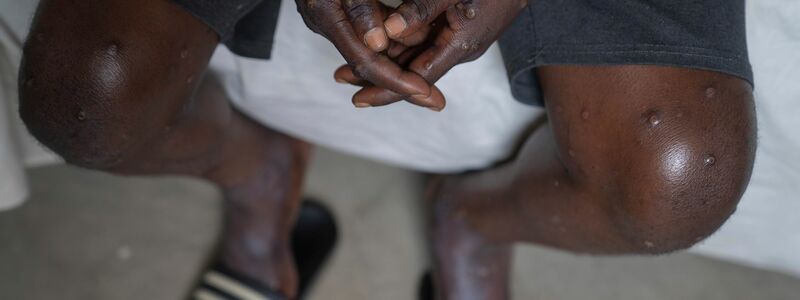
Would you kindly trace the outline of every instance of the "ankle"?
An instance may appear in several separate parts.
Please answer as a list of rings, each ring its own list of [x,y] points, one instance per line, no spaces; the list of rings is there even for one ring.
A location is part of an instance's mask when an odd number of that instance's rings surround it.
[[[252,280],[264,287],[276,291],[293,298],[297,291],[298,283],[298,276],[288,241],[275,239],[269,240],[264,238],[252,239],[245,237],[240,239],[224,238],[222,248],[219,255],[219,262],[225,268]]]

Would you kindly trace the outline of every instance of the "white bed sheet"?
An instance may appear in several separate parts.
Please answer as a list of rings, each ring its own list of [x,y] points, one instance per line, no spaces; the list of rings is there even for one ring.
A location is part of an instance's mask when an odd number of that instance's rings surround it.
[[[759,149],[751,184],[735,215],[718,233],[692,250],[698,253],[800,276],[800,217],[796,216],[800,209],[800,140],[800,72],[800,0],[755,0],[748,2],[748,30],[752,63],[755,71],[757,106],[759,117]],[[53,157],[39,147],[24,133],[16,116],[15,91],[16,68],[19,61],[19,47],[13,44],[10,32],[22,37],[35,5],[36,0],[0,0],[0,18],[10,25],[11,32],[0,27],[0,75],[3,81],[0,93],[0,209],[20,203],[26,194],[23,166],[55,161]]]
[[[21,122],[17,116],[16,72],[21,57],[20,40],[24,35],[36,1],[0,0],[0,210],[13,208],[21,204],[28,195],[27,181],[24,170],[26,166],[32,166],[55,162],[57,158],[39,146],[24,130]]]
[[[759,129],[759,147],[751,183],[735,214],[719,232],[692,250],[707,255],[743,262],[800,276],[800,184],[800,0],[755,0],[747,2],[748,35],[751,61],[755,75],[755,90]]]

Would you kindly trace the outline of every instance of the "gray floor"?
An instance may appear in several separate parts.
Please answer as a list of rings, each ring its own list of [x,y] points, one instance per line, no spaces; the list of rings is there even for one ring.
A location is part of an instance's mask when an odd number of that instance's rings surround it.
[[[0,213],[0,299],[26,300],[31,299],[179,299],[187,290],[208,255],[218,233],[220,200],[216,189],[197,181],[175,178],[123,178],[61,166],[54,166],[32,170],[33,199],[15,211]],[[321,198],[333,206],[341,224],[343,237],[332,261],[312,293],[311,299],[401,299],[413,299],[418,276],[427,264],[421,226],[421,177],[408,172],[326,151],[318,152],[307,182],[307,194]],[[535,247],[517,247],[513,286],[515,299],[613,299],[617,300],[684,299],[800,299],[800,281],[784,275],[744,267],[688,254],[681,254],[652,258],[596,258],[571,255]]]

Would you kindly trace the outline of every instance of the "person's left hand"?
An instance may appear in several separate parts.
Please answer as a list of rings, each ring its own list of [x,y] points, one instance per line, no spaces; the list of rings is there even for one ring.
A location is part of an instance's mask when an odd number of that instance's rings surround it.
[[[466,2],[462,0],[406,0],[384,23],[388,36],[395,41],[410,47],[406,52],[421,53],[410,58],[409,69],[420,75],[432,84],[437,81],[452,68],[458,64],[471,61],[480,57],[513,21],[527,5],[527,0],[474,0]],[[365,86],[354,97],[354,101],[377,106],[386,105],[403,99],[403,96],[388,90],[374,86]],[[343,80],[363,87],[363,82],[353,73],[351,68],[345,65],[339,68],[336,73],[337,80]],[[427,49],[413,49],[423,41],[418,38],[421,32],[431,31],[435,35],[430,46],[423,46]],[[394,47],[388,51],[391,56],[403,58],[399,53],[406,49],[402,47]],[[432,29],[434,21],[441,21],[447,23]]]

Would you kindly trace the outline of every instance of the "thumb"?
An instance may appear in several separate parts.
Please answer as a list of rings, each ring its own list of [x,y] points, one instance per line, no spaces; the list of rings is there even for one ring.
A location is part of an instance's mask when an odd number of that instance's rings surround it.
[[[402,39],[409,36],[426,27],[432,23],[451,6],[460,1],[458,0],[404,0],[394,13],[389,16],[384,23],[385,30],[388,36],[393,39]]]

